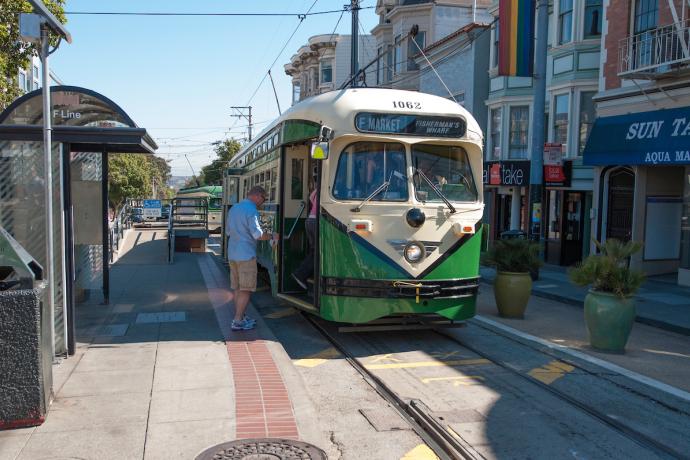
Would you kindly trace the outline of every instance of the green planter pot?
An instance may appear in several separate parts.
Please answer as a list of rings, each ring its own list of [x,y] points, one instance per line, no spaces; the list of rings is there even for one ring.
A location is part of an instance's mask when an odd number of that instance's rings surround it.
[[[600,350],[614,352],[623,352],[629,336],[636,315],[633,297],[622,298],[610,293],[600,292],[590,290],[585,299],[584,306],[585,321],[592,347]]]
[[[532,284],[532,280],[529,273],[498,272],[494,284],[494,292],[496,303],[500,316],[510,318],[524,318],[524,313],[528,303],[531,294]]]

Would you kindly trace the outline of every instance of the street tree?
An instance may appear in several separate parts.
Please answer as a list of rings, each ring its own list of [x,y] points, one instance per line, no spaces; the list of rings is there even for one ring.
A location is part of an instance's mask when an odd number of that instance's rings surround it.
[[[109,195],[111,204],[116,208],[122,207],[126,199],[163,198],[171,198],[174,192],[166,185],[170,177],[170,167],[165,159],[151,155],[133,154],[116,154],[109,157]]]
[[[217,157],[210,164],[202,168],[198,180],[201,185],[222,185],[223,173],[224,169],[228,167],[230,160],[238,153],[241,148],[241,144],[236,139],[227,139],[223,141],[218,141],[214,143],[214,151]]]
[[[27,2],[22,0],[1,0],[0,5],[0,110],[4,110],[10,103],[23,94],[23,89],[19,88],[18,79],[20,69],[26,69],[32,55],[38,55],[38,45],[25,43],[21,41],[19,34],[19,12],[33,12],[32,6]],[[62,23],[66,22],[63,8],[64,0],[43,0],[46,6]]]

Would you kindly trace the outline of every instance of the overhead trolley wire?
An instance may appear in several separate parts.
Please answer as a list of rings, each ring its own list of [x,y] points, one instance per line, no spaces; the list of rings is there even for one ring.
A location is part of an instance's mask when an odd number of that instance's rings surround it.
[[[281,13],[277,12],[263,13],[256,12],[242,13],[237,12],[221,13],[196,13],[174,12],[106,12],[84,11],[67,11],[63,14],[70,15],[90,15],[113,16],[168,16],[211,17],[270,17],[293,16],[302,20],[309,16],[332,14],[348,11],[350,7],[341,9],[314,12],[310,12],[311,8],[305,13]],[[376,7],[369,6],[367,7],[360,7],[360,9],[372,9]]]

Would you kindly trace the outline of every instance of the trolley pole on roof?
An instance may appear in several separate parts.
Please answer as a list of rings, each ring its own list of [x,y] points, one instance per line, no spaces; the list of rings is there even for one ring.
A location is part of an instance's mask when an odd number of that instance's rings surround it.
[[[252,106],[231,106],[231,108],[238,111],[238,114],[231,114],[231,117],[244,118],[248,120],[248,141],[252,141]],[[246,109],[249,112],[246,114],[242,111]]]
[[[358,54],[358,22],[359,0],[351,0],[350,6],[352,17],[351,40],[351,77],[352,79],[351,86],[356,88],[358,85],[356,76],[359,71]]]
[[[537,0],[536,27],[535,68],[533,77],[534,85],[533,128],[531,134],[531,150],[528,221],[530,238],[541,244],[542,227],[543,173],[544,127],[545,102],[547,59],[548,13],[548,0]]]

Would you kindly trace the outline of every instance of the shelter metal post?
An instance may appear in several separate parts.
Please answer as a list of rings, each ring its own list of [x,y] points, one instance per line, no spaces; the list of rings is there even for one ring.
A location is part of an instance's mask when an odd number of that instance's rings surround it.
[[[102,185],[102,221],[103,269],[103,288],[104,304],[109,304],[110,283],[109,282],[109,266],[110,262],[109,253],[110,249],[109,240],[109,217],[108,170],[108,153],[105,149],[102,153]]]
[[[44,268],[47,282],[46,293],[46,301],[49,305],[51,330],[51,347],[53,358],[55,354],[55,312],[54,307],[55,285],[53,264],[54,260],[54,253],[53,236],[54,232],[53,211],[53,188],[52,165],[52,123],[50,95],[49,56],[50,35],[48,26],[44,24],[41,28],[41,48],[40,57],[42,64],[42,76],[43,86],[42,90],[43,104],[43,129],[44,151],[44,184],[46,204],[46,235],[45,239],[47,260]]]

